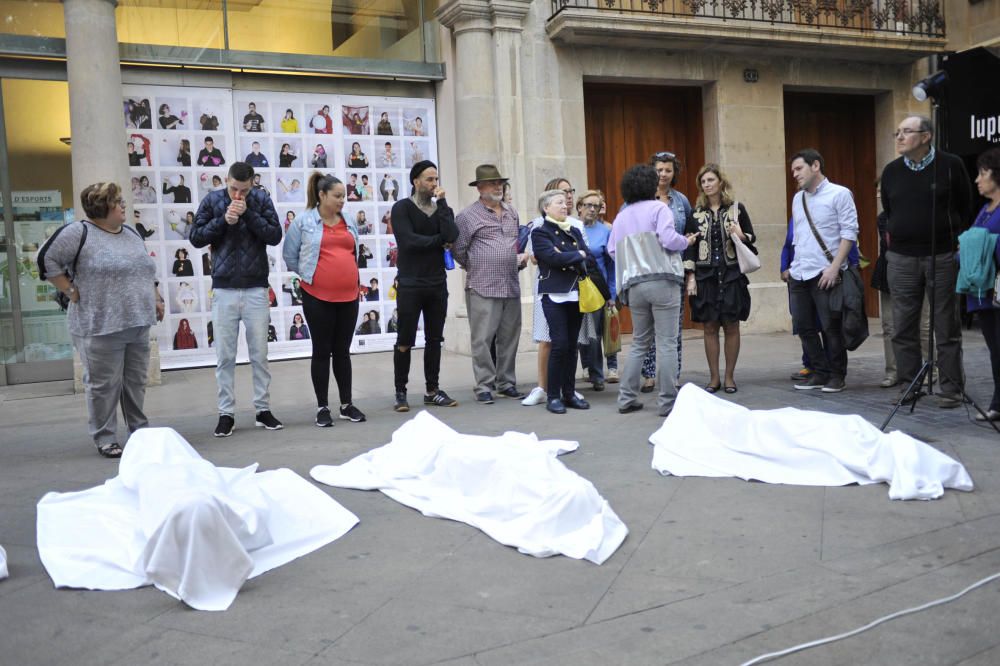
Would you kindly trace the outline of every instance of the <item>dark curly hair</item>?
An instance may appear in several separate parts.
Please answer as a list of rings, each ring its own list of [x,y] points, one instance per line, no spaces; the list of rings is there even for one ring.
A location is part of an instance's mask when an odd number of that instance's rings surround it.
[[[979,171],[989,171],[993,182],[1000,187],[1000,148],[991,148],[979,155],[977,159],[976,166]]]
[[[654,167],[647,164],[636,164],[628,169],[621,178],[620,191],[625,203],[630,204],[641,201],[655,199],[659,178]]]

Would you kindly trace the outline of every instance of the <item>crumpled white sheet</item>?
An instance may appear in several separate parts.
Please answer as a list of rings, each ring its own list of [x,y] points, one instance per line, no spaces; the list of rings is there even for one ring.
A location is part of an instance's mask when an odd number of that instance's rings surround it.
[[[9,576],[7,565],[7,557],[6,552],[2,546],[0,546],[0,580],[1,580]]]
[[[928,445],[898,431],[885,434],[858,415],[839,415],[788,408],[754,411],[711,395],[693,384],[686,384],[680,391],[672,412],[649,440],[654,446],[652,468],[664,474],[679,476],[734,477],[771,483],[823,486],[888,482],[890,499],[934,499],[940,497],[946,487],[970,492],[974,485],[963,465]]]
[[[46,494],[38,503],[37,536],[40,559],[56,586],[105,590],[129,589],[151,584],[198,610],[226,610],[245,581],[328,544],[349,531],[359,519],[302,477],[287,469],[256,473],[257,464],[243,469],[216,467],[204,459],[177,433],[168,427],[137,430],[130,438],[120,464],[118,476],[97,487],[78,492]]]
[[[366,490],[377,489],[392,498],[429,516],[453,519],[477,527],[501,544],[515,547],[522,553],[542,558],[559,554],[600,564],[610,557],[623,541],[629,531],[592,484],[564,466],[555,456],[578,448],[577,442],[553,440],[539,441],[535,435],[509,432],[497,437],[465,435],[454,430],[424,411],[400,427],[393,435],[391,443],[365,453],[340,466],[316,466],[309,472],[316,481],[334,486]]]

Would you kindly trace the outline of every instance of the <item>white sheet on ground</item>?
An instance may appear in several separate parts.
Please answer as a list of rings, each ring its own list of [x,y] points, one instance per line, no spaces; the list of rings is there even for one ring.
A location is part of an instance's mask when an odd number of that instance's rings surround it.
[[[509,432],[497,437],[466,435],[457,432],[424,411],[395,431],[391,443],[359,456],[340,466],[315,466],[309,474],[319,482],[340,487],[379,491],[427,516],[452,519],[477,527],[499,542],[539,558],[559,554],[600,564],[613,554],[628,534],[626,527],[590,482],[568,469],[557,458],[558,454],[577,449],[577,442],[554,440],[539,441],[535,435]]]
[[[37,533],[40,558],[56,586],[105,590],[129,589],[151,584],[198,610],[226,610],[247,578],[254,577],[334,541],[357,524],[358,519],[329,496],[287,468],[257,473],[257,464],[243,469],[216,467],[204,459],[176,432],[169,428],[140,429],[130,437],[116,477],[95,488],[72,493],[48,493],[38,502]]]
[[[0,546],[0,581],[8,576],[7,559],[6,552],[2,546]]]
[[[663,474],[683,476],[734,477],[771,483],[824,486],[888,482],[890,499],[933,499],[942,496],[945,487],[971,492],[974,483],[961,464],[930,446],[898,431],[885,434],[858,415],[839,415],[788,408],[754,411],[711,395],[691,383],[681,389],[671,414],[649,440],[654,446],[652,467]]]

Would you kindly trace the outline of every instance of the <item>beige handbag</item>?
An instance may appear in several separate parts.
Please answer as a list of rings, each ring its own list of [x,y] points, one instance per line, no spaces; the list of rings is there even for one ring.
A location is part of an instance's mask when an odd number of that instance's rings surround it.
[[[761,263],[759,258],[751,249],[747,247],[735,232],[730,235],[741,273],[745,274],[749,274],[761,268]],[[730,219],[738,225],[738,203],[734,202],[730,209]]]

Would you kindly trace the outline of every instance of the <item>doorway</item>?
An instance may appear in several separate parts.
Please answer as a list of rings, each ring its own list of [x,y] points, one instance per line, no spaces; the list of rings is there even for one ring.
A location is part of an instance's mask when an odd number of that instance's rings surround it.
[[[816,148],[825,160],[825,174],[830,181],[848,188],[853,193],[859,221],[859,242],[861,254],[873,263],[862,271],[862,279],[865,286],[865,309],[869,317],[878,317],[879,294],[869,286],[878,248],[876,221],[878,212],[875,182],[877,171],[875,148],[875,101],[873,96],[862,95],[815,93],[786,91],[784,95],[787,211],[791,217],[791,201],[798,188],[788,169],[788,161],[795,152],[807,147]]]
[[[54,288],[38,278],[37,253],[42,244],[72,213],[72,191],[68,84],[64,81],[3,78],[0,82],[0,184],[0,331],[0,385],[62,380],[73,378],[73,353],[65,316],[53,299]]]
[[[584,102],[587,148],[588,188],[600,189],[606,195],[608,222],[612,221],[623,203],[619,186],[622,175],[630,167],[638,163],[648,163],[654,153],[665,150],[674,152],[681,162],[682,170],[675,182],[675,189],[686,195],[693,205],[696,196],[695,177],[699,168],[704,164],[704,141],[702,107],[702,88],[695,86],[664,86],[584,83]],[[631,332],[631,322],[625,309],[622,325],[624,332]],[[684,327],[692,327],[690,312],[684,316]],[[685,298],[685,310],[689,307]]]

